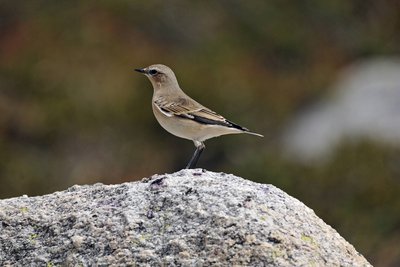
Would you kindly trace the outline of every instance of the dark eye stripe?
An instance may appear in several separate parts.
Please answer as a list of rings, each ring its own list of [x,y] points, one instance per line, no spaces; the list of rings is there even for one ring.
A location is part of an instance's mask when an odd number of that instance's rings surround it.
[[[152,68],[149,72],[150,75],[155,75],[159,72],[157,70],[153,69]]]

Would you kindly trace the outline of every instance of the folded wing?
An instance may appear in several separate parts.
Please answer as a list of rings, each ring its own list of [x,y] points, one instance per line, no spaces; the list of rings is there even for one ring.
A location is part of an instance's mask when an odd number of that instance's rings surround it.
[[[246,132],[250,131],[249,130],[224,118],[224,117],[209,109],[205,107],[193,100],[189,98],[179,98],[172,101],[168,101],[162,98],[158,98],[154,103],[157,108],[164,114],[169,117],[176,116],[181,118],[186,119],[192,120],[202,124],[211,125],[218,125],[237,129]]]

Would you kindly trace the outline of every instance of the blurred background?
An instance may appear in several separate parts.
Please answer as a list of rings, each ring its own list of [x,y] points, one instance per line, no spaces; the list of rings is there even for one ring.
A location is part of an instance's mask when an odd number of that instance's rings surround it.
[[[192,142],[177,138],[164,131],[152,116],[151,105],[152,88],[148,79],[132,70],[155,63],[163,63],[173,68],[183,89],[200,102],[235,122],[265,135],[263,139],[252,136],[228,136],[209,140],[198,166],[214,171],[231,173],[259,182],[273,184],[305,203],[352,244],[375,266],[400,266],[400,58],[400,2],[395,0],[259,1],[122,1],[12,1],[0,0],[0,199],[23,195],[40,195],[64,189],[75,184],[118,183],[140,179],[158,173],[174,172],[184,167],[195,150]]]

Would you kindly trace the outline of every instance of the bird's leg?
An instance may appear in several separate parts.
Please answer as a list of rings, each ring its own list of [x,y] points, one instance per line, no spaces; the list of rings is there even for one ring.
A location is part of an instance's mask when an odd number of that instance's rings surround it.
[[[186,168],[187,169],[195,168],[195,167],[200,156],[205,147],[204,143],[199,141],[194,141],[196,148],[196,149],[191,159],[187,165]]]

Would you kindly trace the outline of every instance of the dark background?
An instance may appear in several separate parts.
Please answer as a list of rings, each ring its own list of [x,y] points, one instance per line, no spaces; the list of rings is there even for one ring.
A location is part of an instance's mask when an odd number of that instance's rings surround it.
[[[355,143],[343,141],[326,163],[305,165],[291,161],[282,155],[281,136],[289,122],[299,113],[328,94],[341,70],[356,61],[377,56],[395,57],[400,51],[400,1],[354,1],[169,1],[0,1],[0,198],[28,195],[39,195],[65,189],[73,184],[116,183],[135,180],[158,173],[173,172],[185,166],[194,150],[192,143],[168,134],[155,121],[151,109],[152,88],[150,82],[132,69],[161,62],[173,68],[183,89],[200,102],[235,122],[265,135],[263,139],[245,135],[232,135],[207,141],[199,166],[214,171],[221,171],[277,186],[306,204],[350,242],[375,266],[400,266],[400,152],[395,145],[384,145],[365,139]]]

